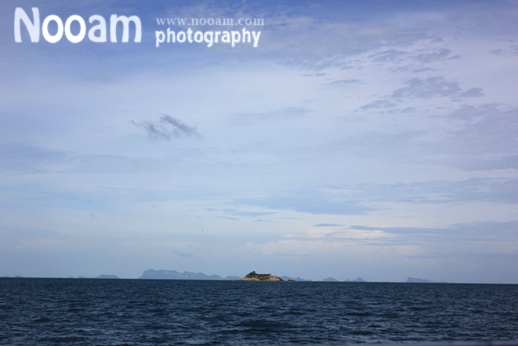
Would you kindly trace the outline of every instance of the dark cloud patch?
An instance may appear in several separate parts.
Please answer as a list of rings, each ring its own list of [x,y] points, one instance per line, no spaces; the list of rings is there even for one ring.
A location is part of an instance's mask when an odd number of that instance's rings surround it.
[[[144,129],[147,133],[149,138],[153,140],[169,140],[172,138],[177,138],[183,136],[187,136],[199,138],[200,136],[196,128],[197,127],[192,127],[173,117],[163,113],[158,121],[145,121],[138,123],[132,121],[133,124],[140,128]]]

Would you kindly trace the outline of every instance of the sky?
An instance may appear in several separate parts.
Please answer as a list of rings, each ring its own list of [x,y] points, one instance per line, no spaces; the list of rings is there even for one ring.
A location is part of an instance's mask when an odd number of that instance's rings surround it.
[[[10,0],[0,3],[0,276],[55,277],[114,275],[124,278],[138,278],[147,268],[243,276],[252,270],[315,280],[326,278],[400,282],[412,277],[444,282],[491,283],[518,283],[518,102],[516,84],[518,77],[518,1],[151,1],[64,1]],[[33,18],[31,7],[39,8],[40,24],[52,14],[64,21],[74,14],[82,17],[90,31],[89,16],[100,15],[109,23],[111,14],[139,17],[142,27],[142,42],[134,42],[134,26],[130,26],[129,41],[108,42],[93,42],[88,38],[73,44],[64,35],[58,43],[48,43],[42,33],[39,42],[31,42],[26,26],[21,24],[21,42],[15,42],[13,23],[17,6]],[[179,42],[156,44],[157,31],[260,31],[258,43],[215,44]],[[265,25],[157,25],[157,18],[262,18]],[[70,26],[71,33],[80,32],[77,21]],[[58,27],[51,21],[48,31],[53,35]]]

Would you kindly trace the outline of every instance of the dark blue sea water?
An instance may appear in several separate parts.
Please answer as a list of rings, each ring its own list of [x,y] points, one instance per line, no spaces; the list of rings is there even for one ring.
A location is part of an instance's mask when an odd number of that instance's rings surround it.
[[[322,282],[262,283],[211,281],[62,279],[26,279],[0,278],[0,343],[8,345],[73,344],[84,345],[157,344],[299,344],[406,343],[446,341],[518,340],[518,285],[429,284],[387,283],[326,283]]]

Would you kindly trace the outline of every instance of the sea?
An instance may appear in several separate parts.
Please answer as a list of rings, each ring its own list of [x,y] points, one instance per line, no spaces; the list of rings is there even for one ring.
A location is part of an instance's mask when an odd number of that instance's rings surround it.
[[[5,345],[211,345],[261,345],[312,344],[335,345],[362,344],[406,344],[464,342],[472,344],[507,341],[505,344],[516,344],[513,340],[518,340],[518,285],[328,282],[255,282],[113,279],[70,279],[2,278],[0,282],[0,344]]]

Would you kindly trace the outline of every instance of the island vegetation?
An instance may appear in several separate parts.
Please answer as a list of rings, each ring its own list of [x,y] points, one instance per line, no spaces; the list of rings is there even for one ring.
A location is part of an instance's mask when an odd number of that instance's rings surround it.
[[[242,281],[263,282],[283,282],[284,280],[278,276],[276,276],[269,274],[259,274],[254,271],[252,271],[244,277],[236,281]]]

